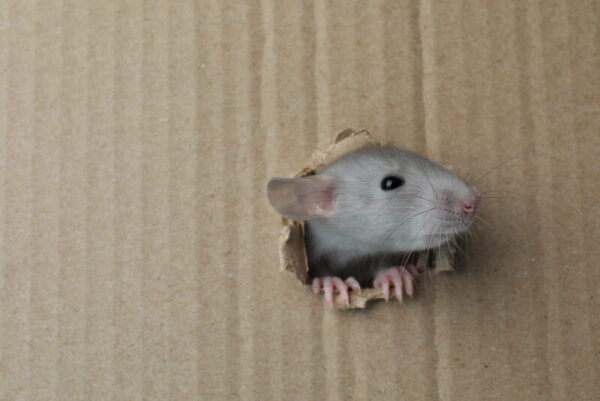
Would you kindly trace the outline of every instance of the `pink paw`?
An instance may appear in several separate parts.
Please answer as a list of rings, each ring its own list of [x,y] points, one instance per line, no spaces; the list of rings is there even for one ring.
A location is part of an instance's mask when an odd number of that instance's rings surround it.
[[[326,277],[317,277],[313,279],[312,284],[313,291],[317,294],[322,288],[324,292],[325,299],[330,306],[333,306],[333,302],[334,290],[337,290],[344,305],[349,307],[349,295],[348,293],[349,287],[352,291],[361,292],[361,288],[358,282],[352,277],[348,277],[347,279],[343,280],[338,277],[328,276]]]
[[[414,277],[418,275],[416,268],[412,265],[409,265],[405,267],[396,267],[380,270],[377,274],[372,285],[376,288],[380,288],[386,301],[389,299],[390,293],[390,285],[394,286],[394,293],[396,298],[402,302],[403,288],[404,286],[404,291],[408,296],[412,296],[414,288],[413,285]]]

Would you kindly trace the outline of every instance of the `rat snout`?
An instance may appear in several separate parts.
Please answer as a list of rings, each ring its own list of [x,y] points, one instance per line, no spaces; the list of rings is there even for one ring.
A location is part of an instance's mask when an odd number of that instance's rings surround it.
[[[440,219],[446,222],[448,222],[449,226],[448,230],[454,232],[458,232],[462,231],[471,224],[475,217],[475,214],[478,209],[481,196],[479,192],[474,187],[463,187],[458,189],[442,191],[441,195],[438,199],[438,208],[440,211]]]
[[[480,199],[480,195],[478,193],[473,196],[467,198],[460,201],[460,206],[462,213],[466,216],[473,215],[476,211],[477,210]]]

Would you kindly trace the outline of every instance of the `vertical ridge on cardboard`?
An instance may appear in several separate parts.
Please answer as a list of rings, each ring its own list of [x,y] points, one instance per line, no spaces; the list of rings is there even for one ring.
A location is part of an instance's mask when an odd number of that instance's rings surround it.
[[[566,205],[579,204],[579,199],[575,196],[576,190],[573,184],[578,181],[567,175],[566,171],[576,171],[575,164],[574,143],[571,139],[574,127],[571,100],[572,79],[569,62],[570,49],[567,48],[568,44],[569,27],[563,3],[557,1],[553,7],[540,6],[541,20],[540,39],[543,65],[540,71],[546,95],[543,110],[547,117],[547,141],[551,148],[553,160],[547,173],[549,178],[546,182],[549,187],[548,199],[551,223],[553,228],[547,237],[550,246],[556,250],[553,260],[553,267],[549,269],[547,278],[550,282],[550,297],[549,320],[555,324],[550,325],[549,338],[549,357],[551,368],[553,396],[564,399],[569,397],[584,398],[585,387],[581,381],[575,382],[569,372],[576,371],[589,356],[584,339],[579,337],[583,322],[579,321],[581,314],[577,313],[586,296],[583,292],[567,293],[564,288],[580,288],[583,283],[583,278],[577,268],[577,259],[581,256],[574,253],[573,239],[578,236],[568,228],[557,231],[562,221],[573,221],[578,218],[574,215],[578,208],[571,208]]]
[[[593,267],[591,262],[600,259],[600,227],[597,223],[600,219],[600,204],[598,200],[600,193],[600,186],[597,181],[600,176],[600,165],[590,161],[597,160],[600,147],[600,136],[598,132],[600,125],[600,85],[590,85],[591,82],[600,82],[600,39],[600,30],[597,23],[600,19],[600,7],[597,2],[588,1],[576,7],[569,3],[567,13],[569,21],[569,46],[572,50],[569,67],[573,72],[571,91],[572,101],[575,107],[575,121],[574,132],[577,136],[576,167],[578,202],[577,206],[580,210],[575,226],[579,228],[577,245],[582,251],[578,256],[580,268],[585,268],[583,291],[587,296],[581,307],[585,314],[586,321],[583,327],[586,337],[586,350],[600,350],[600,338],[597,334],[600,330],[600,303],[593,294],[597,291],[600,281],[600,270]],[[593,367],[585,387],[590,399],[595,394],[600,394],[600,380],[594,379],[600,377],[600,353],[588,352],[589,364]],[[588,29],[594,25],[596,29]]]
[[[336,105],[334,103],[337,98],[335,93],[336,87],[333,83],[340,77],[334,76],[335,72],[334,64],[341,60],[333,60],[334,52],[332,48],[335,38],[331,35],[336,31],[335,19],[343,15],[342,11],[336,12],[333,16],[330,8],[320,2],[315,2],[316,48],[316,65],[317,103],[319,112],[317,116],[317,124],[319,135],[318,145],[321,150],[331,143],[331,133],[336,131],[335,112]],[[338,358],[342,346],[340,337],[341,331],[336,311],[328,310],[323,305],[319,322],[320,334],[312,341],[319,341],[322,345],[322,362],[324,366],[320,396],[329,399],[338,399],[342,393],[342,371],[338,364]]]
[[[547,299],[548,295],[543,272],[540,265],[536,263],[539,258],[527,256],[535,250],[544,249],[544,242],[537,236],[526,238],[521,252],[526,255],[523,259],[526,264],[523,268],[527,276],[525,280],[526,286],[522,293],[531,294],[522,302],[527,311],[529,329],[530,333],[529,341],[533,358],[529,358],[532,367],[528,369],[530,373],[531,382],[528,390],[531,396],[535,395],[547,399],[550,386],[548,373],[547,342],[542,340],[546,335],[548,328],[546,304],[538,299]],[[520,161],[522,168],[519,176],[524,183],[532,188],[536,187],[541,181],[538,168],[539,160],[545,156],[538,153],[535,144],[534,134],[536,130],[533,114],[531,71],[533,38],[527,27],[527,5],[516,2],[514,10],[515,38],[515,51],[520,69],[518,86],[519,102],[519,140],[523,145],[523,153],[516,161]],[[535,191],[528,191],[527,197],[520,200],[526,203],[524,214],[527,219],[525,225],[532,228],[532,232],[542,232],[542,214],[537,205],[538,201]],[[501,186],[502,179],[494,181],[496,189]],[[511,203],[515,198],[510,196],[501,197]]]
[[[316,89],[317,121],[316,126],[318,135],[317,146],[320,149],[325,149],[331,141],[331,132],[337,131],[333,125],[332,104],[332,98],[330,84],[331,73],[330,71],[328,26],[327,15],[328,9],[323,2],[315,1],[313,6],[315,22],[315,77]]]
[[[85,349],[86,239],[86,186],[87,172],[85,167],[86,159],[86,147],[88,124],[86,111],[88,99],[86,90],[88,70],[88,36],[84,34],[88,26],[88,7],[76,1],[64,1],[62,9],[62,31],[61,56],[62,62],[60,108],[61,133],[59,145],[59,204],[59,239],[60,269],[58,275],[58,339],[59,349],[57,373],[57,399],[85,398],[85,377],[82,373],[86,368],[84,355]]]
[[[59,110],[60,105],[56,100],[60,92],[60,77],[61,63],[59,50],[61,31],[56,28],[60,26],[60,8],[52,4],[38,3],[35,12],[35,58],[33,119],[32,120],[34,139],[32,154],[32,242],[31,307],[29,318],[32,339],[30,360],[31,376],[31,393],[33,398],[52,400],[56,398],[57,381],[56,370],[59,349],[57,339],[57,281],[59,265],[58,242],[58,140],[60,131]]]
[[[0,319],[2,323],[0,327],[0,362],[0,388],[8,389],[10,377],[6,351],[9,346],[7,331],[4,326],[6,323],[8,299],[6,295],[9,284],[9,270],[10,262],[7,245],[8,239],[7,223],[8,215],[8,185],[9,175],[8,171],[9,115],[9,107],[10,101],[9,97],[10,55],[10,29],[1,29],[0,34],[0,220]],[[0,8],[0,26],[9,27],[9,10],[8,3],[4,3]]]
[[[144,3],[143,61],[142,84],[144,88],[142,106],[143,129],[142,206],[144,211],[143,220],[142,259],[143,268],[142,281],[142,354],[141,367],[143,371],[142,398],[168,399],[169,355],[169,291],[168,287],[169,257],[169,228],[170,220],[168,204],[169,196],[168,125],[168,100],[165,96],[168,86],[168,20],[167,3]]]
[[[301,70],[302,78],[303,109],[302,132],[305,143],[304,154],[309,155],[316,148],[318,140],[318,106],[317,101],[318,91],[316,79],[316,70],[317,66],[316,59],[317,48],[315,35],[316,26],[314,6],[314,2],[301,2],[300,22],[301,26],[301,42],[303,46]]]
[[[380,60],[385,59],[386,38],[385,29],[388,20],[385,15],[389,11],[384,8],[384,0],[379,0],[368,7],[361,3],[355,2],[353,8],[354,20],[352,36],[354,51],[352,61],[356,84],[356,93],[353,100],[356,104],[356,117],[355,121],[349,120],[346,124],[342,118],[340,130],[351,127],[357,130],[366,129],[381,140],[384,134],[389,135],[386,128],[386,117],[385,108],[389,107],[386,101],[386,87],[387,81],[385,63]]]
[[[561,299],[565,284],[572,283],[572,271],[567,270],[571,260],[564,255],[562,232],[557,232],[556,227],[561,225],[561,220],[568,219],[568,212],[560,209],[560,198],[564,196],[563,184],[569,185],[561,174],[564,170],[563,164],[568,165],[566,149],[561,148],[560,139],[564,131],[563,112],[570,112],[561,105],[561,110],[554,110],[552,103],[559,100],[555,96],[564,91],[561,72],[555,73],[563,61],[555,57],[556,47],[561,39],[554,34],[554,24],[560,24],[546,7],[539,4],[533,4],[533,11],[530,17],[535,19],[532,25],[537,45],[532,53],[534,65],[533,82],[535,86],[533,91],[536,104],[534,120],[539,129],[538,141],[544,141],[548,150],[548,155],[539,159],[540,170],[540,208],[547,217],[542,222],[542,229],[540,235],[544,242],[546,251],[544,259],[539,262],[544,266],[544,285],[548,288],[547,307],[548,331],[546,335],[549,382],[549,395],[557,399],[568,397],[569,389],[568,375],[565,352],[573,354],[575,349],[566,350],[565,321],[569,321],[573,305],[571,301]]]
[[[272,140],[276,147],[268,156],[269,161],[281,160],[280,165],[263,178],[260,203],[266,207],[267,216],[274,217],[264,194],[265,180],[273,176],[288,176],[296,171],[308,161],[320,134],[316,131],[319,108],[316,104],[317,90],[315,79],[316,64],[315,57],[316,46],[315,37],[315,5],[311,2],[297,2],[293,6],[279,2],[273,2],[273,7],[268,11],[272,21],[264,21],[272,29],[273,47],[269,49],[276,58],[273,64],[266,66],[265,73],[271,70],[276,78],[275,103],[271,102],[265,92],[263,117],[265,121],[274,120],[282,132],[277,132],[279,137]],[[306,393],[308,389],[322,397],[322,376],[319,365],[320,357],[317,350],[308,352],[313,340],[320,332],[320,321],[310,311],[306,290],[287,274],[280,274],[277,268],[266,271],[264,278],[271,282],[273,299],[268,302],[270,308],[276,310],[277,321],[272,324],[277,330],[268,335],[278,337],[277,350],[270,363],[278,372],[273,397],[277,398],[286,397],[312,397]],[[301,376],[290,373],[297,370],[307,373]],[[272,249],[277,250],[275,238]],[[279,233],[280,226],[274,230]],[[271,89],[265,85],[266,90]]]
[[[435,75],[436,66],[435,51],[435,26],[433,16],[433,6],[431,0],[423,0],[419,2],[419,19],[421,54],[422,80],[423,119],[424,145],[428,156],[435,159],[439,154],[438,146],[434,142],[434,137],[437,130],[437,106],[435,100],[435,93],[437,82]]]
[[[12,3],[7,6],[7,24],[3,26],[7,31],[7,83],[6,134],[4,143],[6,159],[2,161],[6,169],[5,178],[2,189],[4,193],[3,225],[5,230],[3,247],[6,263],[2,271],[4,284],[0,298],[2,317],[2,342],[0,352],[2,356],[2,369],[7,374],[2,380],[4,393],[9,399],[20,400],[27,399],[32,395],[31,380],[33,356],[31,352],[33,338],[29,317],[31,313],[32,245],[33,204],[32,195],[33,183],[32,154],[34,141],[31,122],[34,99],[34,66],[35,53],[34,26],[30,23],[33,13],[33,6],[29,3]]]
[[[556,174],[557,165],[569,164],[569,161],[564,159],[566,152],[559,148],[556,140],[564,134],[562,116],[570,113],[563,101],[559,111],[554,109],[553,104],[560,100],[555,97],[563,92],[562,73],[555,74],[551,72],[563,62],[556,57],[561,50],[556,47],[561,39],[553,32],[557,28],[562,31],[557,35],[562,35],[563,24],[552,15],[557,5],[556,1],[548,10],[549,5],[537,2],[533,6],[537,17],[534,34],[538,47],[536,51],[536,71],[534,72],[540,91],[538,102],[539,114],[543,116],[541,121],[536,121],[542,139],[545,143],[544,148],[549,150],[547,156],[539,159],[542,166],[540,177],[541,186],[540,191],[543,202],[540,206],[544,209],[546,223],[541,232],[547,251],[543,263],[545,267],[544,286],[548,289],[545,300],[548,323],[548,330],[546,334],[549,387],[549,396],[555,399],[570,398],[568,359],[563,354],[567,351],[565,345],[565,322],[568,318],[570,303],[564,304],[562,299],[563,285],[572,278],[566,276],[569,272],[565,269],[568,259],[562,254],[564,250],[561,246],[561,234],[556,230],[567,215],[557,209],[559,199],[564,188],[558,183],[566,178]]]
[[[264,150],[266,141],[263,129],[262,117],[263,113],[261,90],[263,80],[271,77],[263,77],[263,66],[265,39],[265,25],[263,19],[263,5],[250,2],[247,10],[249,39],[249,63],[251,67],[251,81],[248,89],[249,115],[254,117],[249,121],[246,163],[250,165],[248,211],[252,217],[251,227],[263,227],[266,217],[264,205],[265,167],[266,163]],[[249,366],[250,382],[248,386],[256,399],[267,399],[271,397],[272,392],[269,378],[262,369],[262,360],[269,352],[269,347],[265,340],[271,338],[264,317],[270,314],[271,304],[265,294],[260,294],[263,283],[268,282],[273,270],[265,269],[264,250],[257,245],[256,234],[241,230],[240,234],[248,245],[248,257],[252,262],[253,269],[248,269],[248,278],[250,283],[248,296],[256,301],[252,308],[253,312],[247,318],[249,327],[252,332],[250,351],[246,358],[245,364]],[[243,262],[239,268],[243,269]],[[272,284],[265,287],[270,288]]]
[[[268,139],[265,133],[265,114],[264,81],[276,79],[274,74],[265,75],[265,67],[268,35],[274,33],[268,30],[274,28],[272,22],[265,21],[266,13],[265,4],[255,5],[250,1],[247,12],[249,39],[248,63],[251,67],[251,79],[248,86],[248,114],[254,117],[249,122],[248,130],[249,134],[242,147],[246,149],[247,155],[244,161],[244,165],[250,165],[248,195],[247,204],[249,208],[244,214],[248,213],[252,216],[251,225],[254,229],[250,234],[247,230],[240,230],[240,234],[249,250],[242,252],[241,261],[246,253],[252,268],[244,267],[244,263],[240,263],[240,269],[247,269],[247,278],[249,291],[246,296],[252,299],[251,311],[247,317],[249,328],[252,332],[250,353],[244,357],[243,363],[249,366],[250,383],[247,385],[254,399],[267,399],[284,397],[285,392],[276,397],[273,390],[273,375],[267,374],[269,367],[273,366],[278,350],[274,343],[280,334],[273,330],[277,316],[274,312],[274,304],[279,304],[281,300],[274,297],[278,292],[274,289],[278,282],[272,278],[280,273],[275,269],[267,268],[265,252],[262,246],[258,246],[256,227],[263,227],[269,215],[265,194],[267,156],[266,149]],[[290,393],[296,390],[290,387]],[[243,386],[240,391],[245,392]],[[239,168],[244,171],[243,165]],[[287,376],[286,372],[281,373]]]
[[[228,145],[225,157],[225,169],[230,172],[222,179],[225,184],[222,195],[230,216],[229,221],[224,227],[228,241],[228,247],[226,261],[229,282],[234,281],[236,285],[231,289],[236,292],[230,299],[228,337],[230,341],[228,348],[228,357],[230,368],[228,372],[231,395],[249,397],[257,399],[261,397],[259,388],[255,388],[253,359],[256,351],[257,333],[252,323],[257,320],[255,315],[261,311],[261,303],[255,303],[259,286],[255,284],[256,272],[250,267],[254,265],[254,252],[252,245],[252,227],[259,227],[253,224],[252,204],[255,202],[252,175],[258,161],[252,158],[252,150],[254,146],[260,146],[260,138],[254,134],[252,126],[258,115],[255,108],[260,106],[260,99],[253,98],[253,85],[260,66],[252,63],[252,48],[256,39],[252,33],[255,23],[252,19],[252,2],[246,2],[231,8],[226,6],[222,9],[225,17],[222,25],[224,42],[225,75],[225,109],[223,126],[224,138]],[[238,222],[243,216],[247,216],[248,228]],[[232,202],[233,191],[237,192],[237,202]]]
[[[528,275],[529,259],[525,256],[531,253],[531,247],[526,245],[530,238],[519,238],[522,234],[521,224],[532,224],[530,215],[524,216],[523,200],[504,196],[504,202],[508,207],[502,207],[502,202],[496,202],[496,212],[485,215],[483,209],[480,217],[488,222],[482,232],[488,237],[493,238],[490,247],[498,257],[494,258],[497,262],[491,265],[485,278],[488,298],[498,300],[488,307],[490,312],[484,316],[484,324],[495,334],[492,338],[494,347],[512,351],[487,355],[485,364],[494,368],[485,370],[487,383],[497,380],[497,371],[506,372],[502,381],[502,389],[520,388],[523,398],[534,398],[540,390],[536,377],[530,374],[535,366],[536,338],[534,334],[536,328],[531,325],[532,320],[524,317],[539,310],[529,296],[524,299],[522,294],[532,294],[533,283]],[[522,98],[520,82],[512,76],[525,67],[519,55],[519,42],[527,43],[527,39],[518,37],[517,2],[510,2],[489,8],[489,18],[491,22],[488,29],[490,40],[489,48],[494,56],[488,66],[490,73],[491,109],[487,114],[491,115],[492,146],[488,157],[490,161],[483,172],[476,174],[476,183],[484,192],[493,182],[498,190],[519,192],[527,181],[525,166],[527,155],[531,150],[531,145],[521,141],[520,128],[521,110],[528,105],[520,104]],[[520,310],[519,315],[506,312]],[[485,391],[484,386],[480,386],[480,395]],[[502,286],[494,284],[502,281]],[[506,152],[506,147],[512,151]],[[542,337],[544,332],[538,332]]]
[[[364,106],[360,104],[358,89],[360,78],[355,77],[358,73],[354,59],[354,53],[359,53],[360,48],[355,39],[355,32],[359,27],[356,23],[354,10],[356,4],[349,2],[342,2],[333,7],[328,7],[327,17],[328,61],[329,78],[328,82],[331,107],[331,121],[332,127],[328,132],[335,133],[350,127],[362,128],[357,126],[358,122],[359,108]]]
[[[224,241],[221,251],[225,263],[219,283],[225,290],[226,303],[224,309],[225,330],[222,342],[225,365],[224,375],[228,397],[240,397],[241,343],[239,304],[240,278],[238,272],[241,261],[239,250],[240,241],[237,222],[239,215],[241,198],[232,196],[233,191],[240,192],[237,174],[236,163],[241,151],[239,139],[240,108],[237,89],[243,84],[242,77],[237,75],[243,71],[236,68],[243,63],[239,58],[237,36],[240,21],[236,19],[237,6],[224,2],[220,6],[221,19],[219,28],[222,40],[220,50],[222,57],[223,81],[220,91],[223,101],[220,125],[221,133],[222,159],[218,161],[224,165],[220,179],[221,184],[219,196],[225,212],[221,235]]]
[[[565,375],[564,381],[559,381],[558,396],[563,397],[588,398],[594,396],[593,391],[595,385],[591,379],[583,380],[568,374],[584,366],[590,366],[597,357],[591,351],[593,344],[589,335],[589,322],[583,312],[590,296],[584,291],[565,292],[564,288],[587,288],[587,276],[582,269],[588,262],[585,253],[577,250],[584,249],[589,239],[581,237],[582,224],[585,218],[579,210],[583,200],[579,194],[579,179],[574,179],[573,175],[578,176],[578,162],[577,141],[585,141],[584,134],[576,131],[576,105],[574,101],[574,78],[572,57],[574,52],[572,45],[574,40],[583,41],[582,36],[572,33],[576,26],[570,26],[568,2],[558,0],[555,7],[543,9],[542,31],[544,36],[544,77],[548,95],[546,112],[549,116],[551,143],[559,159],[551,164],[552,211],[556,228],[564,221],[572,222],[568,228],[554,232],[553,239],[558,251],[553,279],[557,280],[556,302],[558,311],[556,318],[563,323],[557,335],[556,358],[561,360],[557,367],[557,373]],[[575,62],[589,63],[587,56]]]
[[[113,110],[115,121],[115,133],[113,139],[115,181],[114,214],[115,261],[113,271],[114,279],[112,312],[115,325],[115,335],[111,358],[114,380],[113,399],[141,399],[143,372],[141,368],[142,354],[142,327],[143,317],[142,280],[144,267],[142,262],[143,214],[142,205],[142,154],[143,132],[142,112],[143,90],[142,82],[143,34],[143,8],[142,1],[120,3],[114,10],[115,29],[114,34],[114,77]]]
[[[281,176],[286,173],[281,165],[290,159],[281,157],[284,147],[283,138],[287,136],[281,130],[286,128],[280,124],[279,105],[280,94],[279,85],[283,75],[280,70],[281,61],[277,51],[281,39],[278,34],[281,21],[280,11],[278,7],[281,3],[268,0],[261,2],[263,24],[265,34],[263,59],[261,63],[260,100],[261,104],[260,119],[265,136],[264,149],[264,155],[266,162],[265,179],[275,176]],[[270,285],[266,285],[268,298],[257,302],[265,302],[265,308],[270,308],[271,312],[267,311],[258,324],[265,333],[265,339],[255,350],[255,365],[268,368],[273,373],[264,375],[266,390],[263,398],[281,399],[287,397],[288,393],[284,387],[284,378],[289,368],[285,364],[277,366],[277,362],[281,361],[285,352],[283,340],[278,341],[284,329],[281,313],[285,313],[285,309],[279,306],[284,289],[279,288],[285,279],[279,270],[277,248],[277,238],[279,234],[280,218],[273,219],[271,214],[269,220],[277,223],[268,225],[270,232],[268,244],[268,249],[263,250],[265,265],[263,280],[267,280]],[[262,195],[266,184],[264,180],[260,186]],[[268,202],[263,197],[263,205]],[[277,166],[278,161],[283,162]]]
[[[225,337],[226,327],[224,312],[229,301],[224,291],[229,286],[226,277],[225,254],[227,250],[227,244],[222,234],[225,226],[234,223],[226,220],[226,212],[221,195],[224,190],[222,179],[228,172],[222,159],[228,147],[223,137],[223,126],[224,101],[222,94],[224,85],[223,33],[220,27],[223,17],[220,11],[220,1],[198,1],[195,10],[197,49],[197,83],[196,90],[198,95],[196,128],[199,139],[199,148],[197,169],[196,192],[199,198],[196,210],[198,217],[196,223],[201,234],[197,255],[200,287],[198,294],[200,305],[198,317],[200,321],[200,354],[198,358],[198,386],[200,399],[214,399],[228,395],[225,357],[227,342]]]
[[[420,28],[421,15],[420,6],[417,1],[404,2],[384,1],[381,5],[381,13],[379,17],[383,22],[382,27],[382,38],[364,43],[364,46],[374,46],[377,42],[382,44],[381,55],[372,58],[382,61],[383,73],[382,81],[371,87],[368,91],[382,91],[383,99],[380,100],[377,112],[382,113],[385,121],[384,125],[381,129],[381,138],[398,146],[406,148],[419,152],[424,152],[426,143],[423,87],[424,83],[422,38]],[[377,26],[382,21],[375,21],[368,26]]]
[[[539,186],[537,190],[537,206],[540,216],[551,216],[548,199],[552,196],[548,183],[553,179],[550,174],[553,155],[545,150],[544,143],[549,143],[548,136],[548,118],[544,111],[543,103],[547,98],[547,89],[542,80],[540,72],[544,67],[545,63],[543,59],[542,46],[545,40],[540,21],[541,6],[532,1],[527,3],[526,24],[531,41],[528,73],[530,77],[531,93],[530,99],[532,104],[531,110],[533,126],[535,127],[534,142],[535,149],[544,149],[544,154],[537,158],[536,175]],[[539,263],[542,274],[540,278],[541,286],[544,290],[542,299],[543,316],[547,330],[539,340],[538,351],[545,352],[543,358],[546,364],[543,375],[547,386],[541,386],[542,392],[550,398],[558,399],[556,394],[555,371],[556,360],[553,355],[554,344],[552,340],[553,331],[556,327],[556,321],[553,317],[556,313],[556,305],[551,302],[552,293],[556,293],[555,279],[551,279],[553,262],[557,258],[556,249],[551,240],[551,233],[554,229],[553,222],[547,218],[541,218],[540,223],[539,237],[544,245],[544,254]]]
[[[187,2],[169,6],[168,81],[168,123],[169,213],[169,259],[168,268],[169,306],[168,333],[169,351],[168,363],[169,367],[169,397],[173,400],[191,400],[197,392],[198,323],[198,262],[194,250],[197,245],[197,226],[194,219],[195,214],[197,158],[196,105],[196,46],[194,26],[194,2]]]
[[[89,68],[87,72],[87,136],[85,157],[86,161],[87,186],[86,213],[86,287],[85,301],[86,311],[85,336],[85,349],[86,366],[83,373],[86,381],[87,399],[104,399],[114,386],[114,377],[111,369],[111,352],[115,337],[113,314],[113,282],[112,277],[115,261],[114,199],[115,195],[114,144],[114,41],[114,11],[110,3],[100,2],[90,4],[89,14],[88,45]]]

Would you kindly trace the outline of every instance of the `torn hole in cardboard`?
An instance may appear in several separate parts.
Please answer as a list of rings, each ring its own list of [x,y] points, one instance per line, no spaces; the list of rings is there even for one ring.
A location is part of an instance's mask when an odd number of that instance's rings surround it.
[[[280,269],[292,274],[305,285],[309,284],[309,270],[304,239],[304,223],[289,220],[283,217],[282,221],[284,226],[279,243]],[[347,129],[338,133],[333,143],[324,151],[315,150],[311,158],[310,164],[293,176],[296,178],[311,175],[316,173],[332,162],[346,154],[368,147],[380,146],[366,130],[357,131]],[[417,258],[416,267],[419,273],[437,273],[454,271],[454,267],[456,252],[456,240],[454,239],[434,250],[419,252]],[[359,293],[349,292],[350,302],[348,306],[344,305],[336,296],[334,306],[339,309],[356,309],[365,308],[369,301],[385,298],[379,288],[365,288]]]

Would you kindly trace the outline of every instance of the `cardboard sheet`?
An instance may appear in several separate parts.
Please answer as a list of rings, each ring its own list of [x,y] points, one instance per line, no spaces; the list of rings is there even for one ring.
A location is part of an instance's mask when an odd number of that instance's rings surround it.
[[[596,0],[418,1],[120,1],[4,1],[0,7],[0,244],[0,400],[600,400],[600,162],[600,6]],[[404,302],[376,302],[366,310],[334,311],[295,278],[279,271],[278,241],[282,220],[270,209],[263,189],[269,177],[299,172],[315,149],[326,149],[334,134],[348,127],[367,129],[376,141],[412,149],[452,169],[478,187],[484,194],[478,221],[457,254],[455,273],[432,275],[419,282],[415,297]]]

